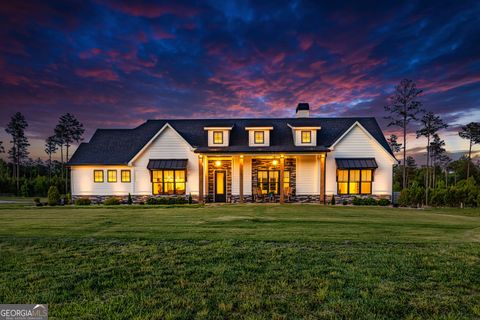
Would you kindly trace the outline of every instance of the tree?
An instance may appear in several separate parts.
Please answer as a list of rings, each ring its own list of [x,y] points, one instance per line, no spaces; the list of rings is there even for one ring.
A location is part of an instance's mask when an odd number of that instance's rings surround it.
[[[406,186],[408,187],[408,186],[410,182],[413,178],[415,174],[415,169],[416,171],[417,166],[416,162],[414,158],[410,156],[408,156],[406,160],[406,166],[407,182]]]
[[[55,136],[51,136],[47,138],[45,142],[45,152],[49,157],[48,167],[49,169],[49,184],[51,180],[52,166],[52,155],[54,152],[55,154],[58,149],[58,145]]]
[[[402,147],[402,144],[400,143],[398,143],[398,139],[397,135],[391,133],[390,138],[387,139],[387,141],[393,153],[397,153],[401,151]]]
[[[426,205],[428,205],[428,197],[430,185],[430,161],[431,157],[430,152],[431,149],[430,140],[440,129],[446,128],[449,126],[444,123],[439,116],[437,116],[432,112],[426,112],[423,116],[420,121],[422,126],[416,133],[418,138],[422,136],[427,137],[427,146],[426,169],[426,179],[425,183],[426,189]]]
[[[14,165],[14,173],[16,180],[17,195],[20,189],[20,165],[24,159],[28,156],[28,152],[27,147],[30,145],[26,136],[25,135],[25,129],[29,126],[24,116],[20,112],[16,112],[12,117],[5,130],[12,138],[11,142],[12,146],[8,153],[11,160]]]
[[[0,153],[4,153],[5,151],[3,145],[3,141],[0,141]]]
[[[441,139],[438,135],[439,134],[433,134],[433,139],[431,143],[429,148],[430,150],[431,162],[433,170],[432,177],[432,186],[435,187],[436,185],[436,169],[438,162],[441,158],[443,156],[445,156],[446,150],[444,147],[445,145],[445,141]]]
[[[459,136],[464,139],[468,139],[469,141],[468,163],[467,170],[467,178],[468,180],[470,174],[470,170],[471,154],[473,145],[478,144],[480,143],[480,122],[471,122],[465,126],[462,126],[462,128],[460,132],[459,131]]]
[[[396,87],[394,93],[389,98],[389,102],[385,109],[391,115],[384,117],[390,121],[389,126],[396,126],[403,129],[403,188],[406,188],[406,161],[407,155],[406,150],[407,146],[406,141],[407,129],[409,123],[413,120],[418,120],[417,115],[422,112],[422,102],[418,100],[419,95],[424,91],[417,88],[415,82],[404,78]]]
[[[66,151],[65,163],[69,161],[69,149],[72,143],[75,142],[77,143],[82,140],[82,136],[85,131],[83,124],[78,121],[75,116],[69,113],[66,113],[59,118],[59,122],[55,130],[58,132],[58,136],[62,143],[65,147]],[[68,170],[67,168],[65,178],[65,193],[68,193]]]

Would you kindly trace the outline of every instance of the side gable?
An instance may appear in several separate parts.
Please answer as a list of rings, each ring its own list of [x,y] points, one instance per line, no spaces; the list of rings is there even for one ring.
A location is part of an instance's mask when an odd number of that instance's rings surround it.
[[[128,164],[131,166],[140,156],[143,153],[149,148],[160,135],[168,129],[172,130],[173,134],[177,137],[183,142],[187,145],[190,151],[193,151],[194,149],[174,128],[168,123],[167,123],[149,140],[133,158],[129,160]]]
[[[335,148],[339,146],[343,140],[350,135],[358,128],[362,133],[368,137],[368,141],[374,144],[375,146],[380,148],[392,161],[397,162],[397,160],[391,152],[391,150],[389,150],[385,149],[384,145],[381,144],[379,140],[372,136],[370,132],[363,127],[361,123],[357,120],[353,125],[342,134],[330,147],[331,151],[335,151]],[[356,141],[361,145],[357,145],[356,147],[361,148],[365,146],[362,146],[360,141]]]

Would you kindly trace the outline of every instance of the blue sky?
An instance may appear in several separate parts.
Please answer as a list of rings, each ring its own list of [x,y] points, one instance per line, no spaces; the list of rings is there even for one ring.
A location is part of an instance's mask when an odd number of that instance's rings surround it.
[[[0,139],[8,146],[8,137],[3,129],[12,113],[19,111],[25,114],[30,124],[28,132],[32,145],[32,157],[43,156],[43,140],[50,135],[59,116],[67,111],[75,114],[87,128],[85,139],[89,139],[96,128],[133,127],[150,118],[242,117],[277,117],[292,116],[297,102],[309,102],[314,116],[375,116],[388,134],[398,130],[386,127],[383,108],[394,86],[403,78],[413,78],[424,91],[422,99],[426,109],[440,114],[451,126],[441,134],[451,152],[457,152],[466,149],[466,143],[457,137],[459,125],[480,119],[480,1],[341,2],[295,1],[176,1],[160,2],[132,1],[122,2],[106,1],[3,1],[0,5]],[[413,126],[408,140],[413,152],[418,152],[425,142],[415,138]]]

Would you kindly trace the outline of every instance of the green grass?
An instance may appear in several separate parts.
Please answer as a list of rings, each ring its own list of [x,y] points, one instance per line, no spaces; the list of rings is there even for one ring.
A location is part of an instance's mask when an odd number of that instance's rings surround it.
[[[51,319],[189,319],[193,318],[298,319],[425,319],[480,319],[480,210],[440,209],[419,210],[365,207],[326,207],[315,205],[251,205],[160,207],[104,207],[38,208],[14,205],[0,205],[0,303],[48,303]]]

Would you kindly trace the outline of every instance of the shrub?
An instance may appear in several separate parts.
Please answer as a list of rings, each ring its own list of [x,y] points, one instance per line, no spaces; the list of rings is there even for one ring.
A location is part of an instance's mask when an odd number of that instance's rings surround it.
[[[445,206],[446,197],[447,193],[448,190],[444,188],[437,188],[431,190],[430,199],[429,201],[431,206],[440,207]]]
[[[188,199],[188,204],[192,204],[193,202],[192,196],[190,192]]]
[[[38,198],[34,198],[33,200],[35,204],[41,203],[40,202],[40,198],[36,197]]]
[[[148,198],[146,202],[147,205],[156,205],[157,203],[157,199],[155,198]]]
[[[120,205],[120,200],[118,198],[112,197],[107,199],[106,199],[103,204],[106,205]]]
[[[69,193],[67,193],[65,197],[65,204],[69,204],[68,205],[72,203],[72,201],[71,194]]]
[[[377,203],[380,206],[386,206],[390,205],[390,200],[388,199],[381,198],[383,199],[379,199]]]
[[[374,206],[377,205],[377,201],[374,198],[370,197],[365,199],[364,200],[364,205]]]
[[[154,197],[147,199],[147,204],[150,205],[165,205],[180,204],[184,204],[188,203],[188,200],[182,197],[165,197],[153,198]]]
[[[332,194],[331,205],[335,205],[336,203],[335,196],[333,195]]]
[[[347,200],[343,200],[342,203],[342,205],[345,205],[343,206],[348,205],[348,201]]]
[[[88,198],[80,198],[76,200],[75,201],[75,205],[82,206],[89,205],[91,204],[91,200]]]
[[[354,197],[352,201],[352,204],[355,205],[363,205],[364,203],[363,199],[362,198]]]
[[[60,200],[60,194],[56,186],[51,186],[48,191],[48,205],[53,206],[58,205]]]
[[[132,205],[133,203],[132,197],[130,193],[128,195],[127,203],[128,205]]]

